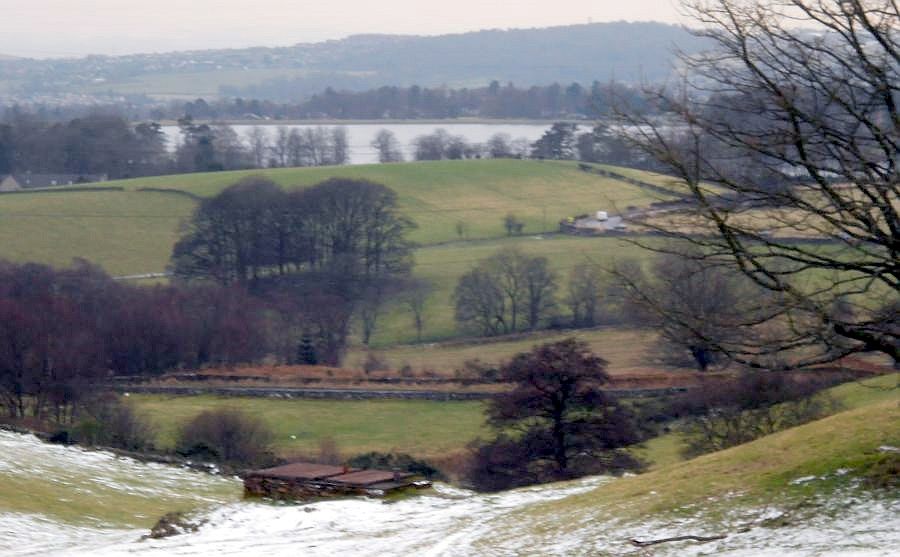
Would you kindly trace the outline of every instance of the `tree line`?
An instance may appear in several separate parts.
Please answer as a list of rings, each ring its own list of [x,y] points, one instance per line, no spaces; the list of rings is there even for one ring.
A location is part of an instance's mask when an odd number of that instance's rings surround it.
[[[210,364],[223,365],[255,361],[265,354],[266,344],[263,306],[239,289],[210,285],[137,287],[118,282],[97,267],[77,260],[71,268],[59,269],[33,263],[19,264],[0,261],[0,395],[5,408],[12,417],[55,417],[57,421],[77,410],[79,402],[91,392],[90,385],[114,375],[140,375],[160,373],[168,369],[193,368]]]
[[[657,255],[644,264],[635,260],[623,260],[608,268],[586,259],[573,265],[565,277],[552,268],[544,256],[532,256],[513,248],[500,250],[474,266],[459,278],[453,296],[455,321],[462,331],[482,336],[494,336],[551,328],[588,328],[600,325],[626,325],[651,328],[660,333],[659,343],[651,356],[653,363],[682,367],[694,367],[700,371],[730,364],[727,348],[762,339],[759,333],[740,328],[739,324],[749,319],[764,317],[781,303],[779,298],[754,285],[752,281],[727,266],[698,265],[695,260],[664,254]]]
[[[386,86],[360,91],[329,87],[301,102],[283,103],[265,100],[247,99],[245,95],[210,101],[200,98],[190,102],[172,103],[167,107],[154,109],[147,115],[155,119],[174,119],[185,115],[198,119],[243,119],[250,115],[275,119],[409,119],[470,117],[493,118],[577,118],[594,119],[605,116],[614,105],[626,102],[632,104],[641,102],[642,94],[640,88],[618,83],[603,83],[596,81],[586,85],[579,83],[540,85],[522,87],[493,80],[487,86],[470,88],[426,87],[414,85],[408,87]]]
[[[54,122],[17,110],[10,110],[0,123],[0,174],[36,173],[86,175],[105,175],[110,179],[177,173],[203,172],[285,166],[314,166],[346,164],[349,160],[349,147],[346,129],[339,127],[320,127],[300,129],[279,128],[272,139],[263,128],[253,128],[247,137],[242,137],[230,126],[194,122],[190,117],[179,119],[181,141],[171,148],[160,124],[151,121],[133,124],[117,114],[94,113],[67,121]]]
[[[161,126],[156,123],[142,123],[133,125],[116,115],[94,114],[62,122],[52,122],[18,110],[11,110],[0,123],[0,174],[29,172],[89,175],[105,174],[112,178],[159,174],[172,170]]]
[[[0,125],[0,174],[27,172],[84,175],[105,175],[111,179],[152,175],[275,167],[341,165],[349,162],[350,150],[347,129],[339,127],[252,127],[243,138],[232,126],[196,122],[189,116],[178,120],[181,140],[171,149],[161,126],[154,122],[131,124],[120,116],[98,113],[62,122],[51,122],[20,111],[9,111]],[[474,143],[440,128],[415,138],[409,147],[413,160],[447,160],[493,158],[527,158],[573,160],[629,165],[641,168],[657,168],[653,162],[605,125],[597,125],[588,132],[579,133],[576,124],[556,123],[536,142],[499,133],[492,136],[484,143]],[[404,161],[404,149],[392,131],[382,128],[371,143],[382,163]]]

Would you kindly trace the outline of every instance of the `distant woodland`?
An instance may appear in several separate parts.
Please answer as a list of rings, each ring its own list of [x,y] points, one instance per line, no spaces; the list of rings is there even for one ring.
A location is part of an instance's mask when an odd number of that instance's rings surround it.
[[[486,86],[473,88],[423,87],[416,85],[408,87],[387,86],[362,91],[336,90],[330,87],[302,102],[285,103],[237,98],[214,101],[199,99],[192,102],[171,104],[167,109],[158,108],[150,112],[153,118],[168,119],[187,115],[197,119],[241,119],[249,117],[261,117],[275,119],[406,119],[427,118],[436,119],[466,117],[555,119],[560,118],[593,119],[604,117],[615,105],[644,106],[640,89],[622,84],[594,82],[587,86],[576,82],[565,85],[555,83],[544,86],[519,87],[511,83],[502,84],[495,80]]]

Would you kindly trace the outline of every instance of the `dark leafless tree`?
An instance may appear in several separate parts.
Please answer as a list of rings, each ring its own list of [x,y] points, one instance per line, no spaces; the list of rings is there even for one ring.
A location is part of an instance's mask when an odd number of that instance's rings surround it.
[[[572,268],[570,272],[565,303],[570,309],[572,317],[572,325],[576,327],[593,327],[596,323],[600,300],[602,284],[601,270],[598,266],[587,263],[581,263]]]
[[[455,291],[456,319],[459,324],[477,330],[486,336],[516,332],[525,326],[534,330],[551,315],[555,307],[556,275],[549,269],[547,259],[540,257],[531,257],[513,248],[499,250],[490,258],[481,262],[460,278]]]
[[[707,0],[686,3],[686,10],[701,24],[698,33],[714,42],[715,48],[701,55],[681,56],[685,73],[681,87],[654,91],[656,102],[669,108],[673,117],[665,122],[630,111],[620,111],[632,139],[682,180],[693,230],[664,225],[667,233],[681,238],[684,249],[668,249],[687,258],[735,268],[779,301],[766,312],[755,312],[745,324],[779,332],[740,344],[716,347],[731,358],[755,366],[769,365],[775,357],[786,367],[832,361],[854,352],[880,352],[900,361],[900,338],[895,325],[900,283],[900,111],[900,44],[900,12],[894,0]],[[832,312],[838,298],[852,305],[853,311]]]
[[[722,351],[744,346],[756,331],[751,327],[741,326],[760,311],[760,307],[767,308],[770,301],[745,277],[731,267],[713,264],[679,255],[663,254],[655,260],[647,277],[640,266],[622,265],[613,271],[625,303],[625,309],[658,332],[662,343],[654,358],[671,365],[694,365],[701,371],[728,362]]]

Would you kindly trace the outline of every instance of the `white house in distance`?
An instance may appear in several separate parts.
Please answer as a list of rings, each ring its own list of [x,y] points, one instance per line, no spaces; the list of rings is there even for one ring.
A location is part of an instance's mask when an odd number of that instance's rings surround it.
[[[27,173],[0,175],[0,192],[5,192],[18,191],[31,188],[43,188],[72,185],[96,182],[102,182],[107,180],[107,175],[79,174],[38,174],[27,172]]]

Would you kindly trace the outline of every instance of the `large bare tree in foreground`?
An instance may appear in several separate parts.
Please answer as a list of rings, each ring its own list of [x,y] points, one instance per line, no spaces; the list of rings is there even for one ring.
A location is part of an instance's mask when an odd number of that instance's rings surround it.
[[[681,57],[684,77],[680,87],[655,91],[656,98],[675,116],[664,123],[626,110],[623,117],[635,141],[682,179],[689,209],[676,219],[653,225],[678,238],[677,243],[647,247],[678,253],[703,265],[727,265],[740,271],[771,296],[761,296],[759,305],[737,327],[754,331],[735,342],[720,342],[715,348],[738,361],[762,367],[793,367],[831,361],[856,352],[880,352],[900,361],[900,171],[900,115],[897,108],[900,101],[900,14],[896,0],[699,0],[685,6],[715,47],[702,55]]]

